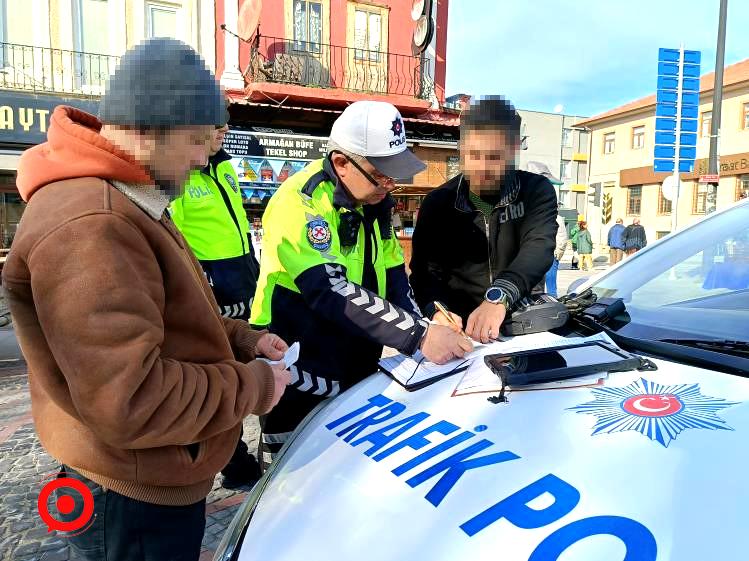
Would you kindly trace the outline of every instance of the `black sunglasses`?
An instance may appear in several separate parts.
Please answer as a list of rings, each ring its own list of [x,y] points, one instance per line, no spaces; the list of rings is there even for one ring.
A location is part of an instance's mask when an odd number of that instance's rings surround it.
[[[377,180],[359,164],[354,160],[345,154],[339,152],[335,152],[343,155],[370,183],[374,186],[383,189],[383,182]],[[384,183],[390,182],[395,183],[395,180],[391,178],[387,178]]]

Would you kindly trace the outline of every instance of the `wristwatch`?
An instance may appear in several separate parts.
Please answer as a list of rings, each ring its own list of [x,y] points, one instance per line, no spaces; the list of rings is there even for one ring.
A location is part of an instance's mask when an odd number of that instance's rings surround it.
[[[492,286],[485,293],[485,300],[492,304],[502,304],[505,308],[509,308],[509,298],[505,292],[500,288]]]

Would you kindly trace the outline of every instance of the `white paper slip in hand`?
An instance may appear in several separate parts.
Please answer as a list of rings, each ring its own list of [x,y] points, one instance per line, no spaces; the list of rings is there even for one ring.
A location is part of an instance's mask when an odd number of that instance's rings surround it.
[[[271,365],[275,365],[283,363],[287,369],[294,365],[298,361],[299,357],[300,349],[300,342],[296,342],[290,346],[286,352],[283,359],[277,361],[273,361],[266,358],[259,358]]]

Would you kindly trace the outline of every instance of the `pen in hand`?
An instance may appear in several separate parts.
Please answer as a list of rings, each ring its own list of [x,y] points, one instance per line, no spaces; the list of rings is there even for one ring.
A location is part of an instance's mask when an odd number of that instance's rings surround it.
[[[435,306],[439,312],[441,312],[446,318],[449,323],[457,328],[460,335],[471,342],[472,340],[464,331],[456,321],[455,321],[450,313],[444,305],[439,302],[435,302]]]

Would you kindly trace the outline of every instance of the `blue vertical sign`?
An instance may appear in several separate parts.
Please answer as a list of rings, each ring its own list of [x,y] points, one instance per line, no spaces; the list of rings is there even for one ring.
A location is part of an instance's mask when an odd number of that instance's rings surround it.
[[[656,117],[654,159],[654,171],[673,173],[678,162],[678,172],[692,172],[694,168],[697,139],[701,52],[696,51],[660,48],[658,60],[658,78],[656,100]]]

